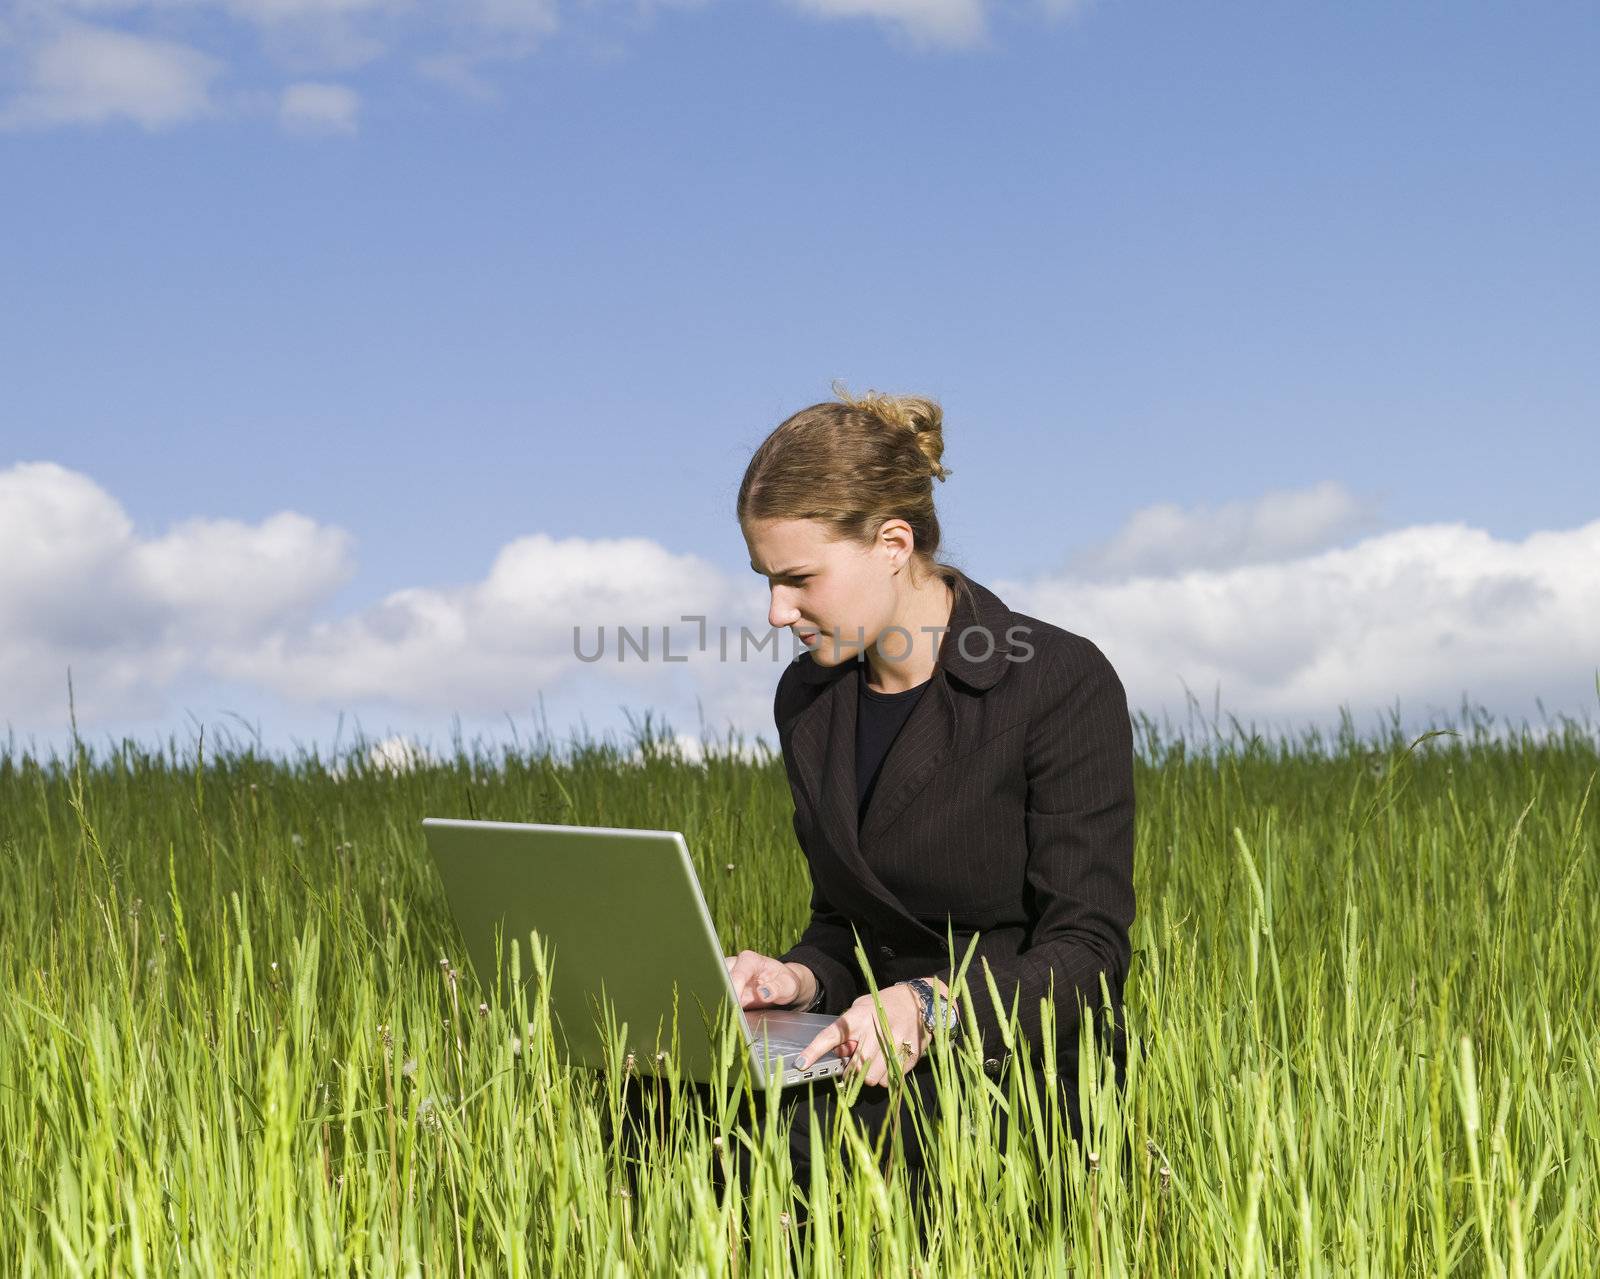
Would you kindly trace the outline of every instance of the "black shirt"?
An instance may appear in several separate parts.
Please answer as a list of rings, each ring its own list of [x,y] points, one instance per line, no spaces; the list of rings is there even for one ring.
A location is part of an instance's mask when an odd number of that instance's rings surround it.
[[[864,816],[884,760],[892,743],[930,681],[926,681],[910,689],[898,692],[882,692],[868,687],[865,668],[860,672],[856,730],[856,765],[858,796],[858,824]]]

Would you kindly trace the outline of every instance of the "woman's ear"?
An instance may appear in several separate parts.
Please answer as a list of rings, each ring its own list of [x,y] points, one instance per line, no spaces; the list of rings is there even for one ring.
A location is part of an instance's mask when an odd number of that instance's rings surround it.
[[[886,520],[880,527],[878,535],[878,544],[884,547],[895,561],[894,573],[898,574],[908,561],[915,548],[915,536],[909,524],[904,520],[897,517]]]

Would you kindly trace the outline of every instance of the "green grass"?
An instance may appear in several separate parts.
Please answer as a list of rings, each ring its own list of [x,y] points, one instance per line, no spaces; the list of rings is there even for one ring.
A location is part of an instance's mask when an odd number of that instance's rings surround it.
[[[923,1242],[900,1167],[881,1172],[855,1130],[820,1157],[817,1183],[795,1188],[769,1096],[750,1195],[716,1194],[710,1172],[733,1154],[732,1106],[671,1106],[632,1174],[606,1139],[622,1077],[569,1070],[555,1058],[545,1008],[481,1007],[419,834],[424,814],[663,827],[685,832],[725,946],[779,950],[800,930],[808,891],[780,761],[727,748],[688,763],[646,722],[632,753],[609,744],[476,746],[407,774],[258,755],[248,744],[158,749],[127,742],[42,761],[12,747],[0,766],[0,1273],[852,1274],[1594,1275],[1600,1268],[1600,940],[1596,734],[1568,720],[1545,734],[1491,734],[1481,719],[1413,745],[1396,732],[1267,742],[1238,731],[1198,743],[1140,722],[1136,951],[1126,999],[1132,1049],[1125,1092],[1087,1079],[1088,1150],[1072,1149],[1054,1092],[1022,1066],[991,1082],[967,1049],[936,1058],[950,1111],[931,1135],[934,1184]]]

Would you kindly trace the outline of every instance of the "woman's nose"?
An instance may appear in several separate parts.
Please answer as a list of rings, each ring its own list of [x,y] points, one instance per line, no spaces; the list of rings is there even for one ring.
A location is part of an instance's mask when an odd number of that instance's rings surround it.
[[[775,628],[783,628],[791,625],[798,620],[798,610],[782,595],[778,591],[774,590],[768,616],[769,625]]]

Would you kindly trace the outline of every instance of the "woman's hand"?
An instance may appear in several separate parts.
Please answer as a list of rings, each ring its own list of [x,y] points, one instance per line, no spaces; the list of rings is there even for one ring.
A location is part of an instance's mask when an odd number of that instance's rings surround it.
[[[816,995],[816,979],[808,967],[797,963],[782,961],[745,949],[735,956],[725,958],[731,982],[742,1009],[785,1008],[810,1001]]]
[[[897,984],[880,990],[879,996],[888,1024],[890,1044],[884,1045],[877,1012],[870,992],[857,1000],[829,1026],[822,1030],[798,1057],[794,1065],[801,1068],[835,1049],[848,1058],[847,1071],[864,1074],[866,1085],[885,1085],[891,1073],[889,1054],[898,1055],[901,1071],[910,1071],[921,1058],[926,1046],[926,1029],[922,1019],[920,1002],[909,986]]]

